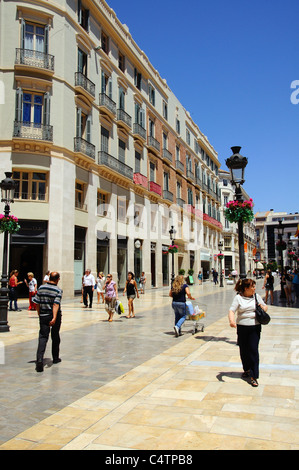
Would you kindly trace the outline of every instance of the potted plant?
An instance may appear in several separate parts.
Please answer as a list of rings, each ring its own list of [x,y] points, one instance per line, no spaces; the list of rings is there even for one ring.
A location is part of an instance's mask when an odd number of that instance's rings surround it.
[[[20,228],[18,218],[12,215],[8,215],[0,214],[0,232],[6,232],[6,231],[12,234],[13,233],[17,232]]]
[[[280,240],[276,243],[276,247],[277,251],[284,251],[287,247],[286,242],[282,240]]]
[[[178,251],[178,246],[176,245],[170,245],[168,251],[168,253],[177,253]]]
[[[184,276],[185,274],[185,270],[181,268],[180,270],[179,268],[179,275],[180,275]]]
[[[224,212],[225,218],[230,222],[238,222],[241,220],[244,222],[251,222],[254,218],[254,214],[252,209],[253,207],[253,200],[250,198],[249,200],[241,201],[236,200],[230,201],[226,204],[226,208]]]

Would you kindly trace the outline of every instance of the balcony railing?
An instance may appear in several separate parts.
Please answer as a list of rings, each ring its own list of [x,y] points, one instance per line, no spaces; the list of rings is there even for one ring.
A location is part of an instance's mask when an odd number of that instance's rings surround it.
[[[176,169],[182,172],[184,172],[184,165],[180,160],[176,160],[175,165],[176,165]]]
[[[23,121],[15,121],[14,126],[13,137],[36,140],[50,141],[51,143],[53,140],[53,126],[36,123],[27,122]]]
[[[173,202],[173,193],[168,190],[163,190],[163,198],[172,202]]]
[[[98,154],[98,163],[99,165],[103,165],[128,178],[132,180],[133,180],[133,169],[130,167],[104,151],[99,151]]]
[[[177,197],[176,199],[177,205],[178,205],[182,208],[183,208],[185,204],[185,200],[184,200],[181,198]]]
[[[143,140],[146,140],[146,131],[140,124],[136,123],[134,123],[133,126],[133,134],[140,136]]]
[[[160,143],[152,136],[148,136],[148,145],[157,151],[160,152]]]
[[[84,74],[80,72],[76,72],[75,75],[75,86],[80,86],[92,96],[95,97],[95,84],[87,78]]]
[[[138,185],[140,185],[147,189],[148,185],[148,181],[147,177],[138,172],[136,173],[134,173],[133,178],[134,183]]]
[[[149,190],[161,196],[162,194],[162,189],[160,185],[152,181],[150,181],[149,184]]]
[[[74,152],[78,152],[82,153],[95,160],[95,146],[89,142],[84,139],[80,137],[75,137],[74,140]]]
[[[49,71],[54,72],[54,56],[52,55],[37,51],[26,49],[20,48],[16,48],[16,54],[15,65],[25,65],[29,67],[35,67],[40,69],[44,69]]]
[[[114,115],[116,114],[116,103],[107,95],[103,93],[102,93],[100,94],[99,95],[99,106],[102,107],[106,108],[109,111]]]
[[[118,121],[122,121],[127,126],[130,128],[132,127],[132,119],[130,115],[126,113],[123,109],[118,109],[117,112],[117,119]]]
[[[188,178],[194,181],[195,176],[193,172],[191,170],[187,169],[186,172],[186,174],[187,178]]]
[[[168,149],[164,148],[163,149],[163,158],[168,159],[171,163],[172,161],[172,155],[170,151]]]

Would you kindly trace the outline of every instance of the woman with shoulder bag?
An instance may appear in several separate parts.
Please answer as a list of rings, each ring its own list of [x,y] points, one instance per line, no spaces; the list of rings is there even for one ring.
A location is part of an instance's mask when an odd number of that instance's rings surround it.
[[[113,315],[115,311],[116,300],[118,299],[118,292],[117,287],[115,281],[112,280],[112,276],[113,275],[109,274],[106,276],[105,293],[105,308],[109,316],[107,321],[112,322],[113,320]]]
[[[243,369],[242,378],[250,378],[250,382],[253,387],[258,387],[259,369],[259,350],[258,350],[261,331],[261,324],[258,323],[255,317],[256,301],[255,296],[256,284],[255,280],[249,279],[240,279],[237,283],[235,287],[237,294],[233,300],[232,304],[229,310],[229,323],[232,328],[237,328],[238,342]],[[266,312],[268,308],[259,294],[256,294],[257,302],[260,307]],[[237,317],[235,322],[235,313]]]

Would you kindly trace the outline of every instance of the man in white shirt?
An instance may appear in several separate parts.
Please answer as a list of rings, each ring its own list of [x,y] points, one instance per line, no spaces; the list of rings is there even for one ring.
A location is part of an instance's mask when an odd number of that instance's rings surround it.
[[[87,296],[89,296],[89,308],[92,308],[93,297],[93,293],[95,284],[95,279],[93,275],[91,274],[91,270],[87,269],[83,278],[83,296],[84,308],[87,308],[88,306]]]

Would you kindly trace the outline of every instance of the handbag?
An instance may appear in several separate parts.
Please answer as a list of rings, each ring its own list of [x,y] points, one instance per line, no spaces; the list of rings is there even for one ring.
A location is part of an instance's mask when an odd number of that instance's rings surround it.
[[[267,325],[270,321],[271,319],[269,315],[265,312],[259,304],[258,305],[256,294],[255,295],[255,317],[258,322],[263,325]]]

